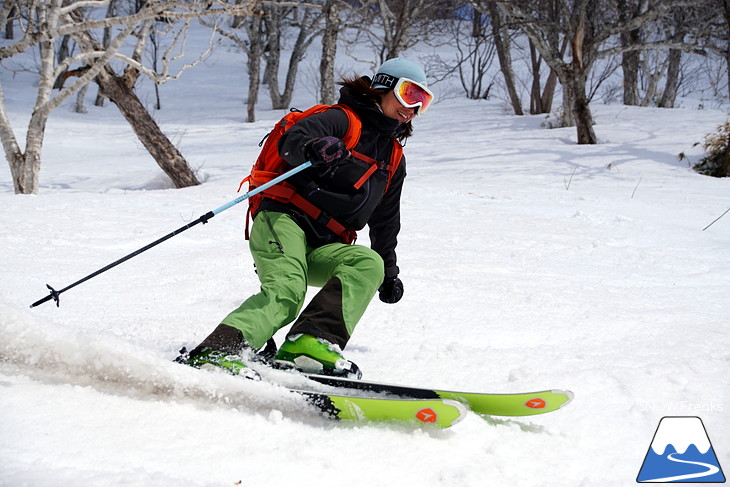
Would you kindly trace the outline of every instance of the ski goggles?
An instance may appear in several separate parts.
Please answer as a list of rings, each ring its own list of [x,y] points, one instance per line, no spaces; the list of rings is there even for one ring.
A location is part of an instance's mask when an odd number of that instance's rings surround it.
[[[407,78],[401,77],[398,80],[393,90],[396,98],[404,107],[411,108],[418,107],[416,114],[420,115],[425,112],[430,105],[434,98],[433,93],[425,86],[417,82]]]

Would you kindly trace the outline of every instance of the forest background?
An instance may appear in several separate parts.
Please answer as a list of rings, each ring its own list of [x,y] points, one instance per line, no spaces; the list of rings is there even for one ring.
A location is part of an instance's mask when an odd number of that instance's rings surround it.
[[[548,127],[576,126],[578,144],[598,144],[590,103],[595,100],[641,106],[674,107],[684,95],[716,108],[728,101],[730,0],[524,0],[512,1],[378,0],[264,1],[88,0],[64,1],[9,0],[0,9],[0,26],[4,26],[4,39],[0,44],[0,137],[16,194],[38,193],[45,127],[52,112],[71,96],[76,98],[75,110],[84,113],[86,92],[92,86],[97,86],[96,106],[111,100],[132,127],[138,139],[178,189],[201,183],[181,151],[156,124],[154,112],[163,108],[158,87],[176,79],[205,60],[214,49],[226,48],[246,61],[248,80],[241,80],[240,90],[247,90],[245,121],[254,122],[261,88],[266,87],[273,109],[289,109],[298,77],[308,76],[320,102],[333,104],[336,94],[335,81],[347,70],[335,64],[338,49],[352,55],[353,61],[368,64],[374,69],[383,61],[400,55],[417,46],[420,52],[434,51],[432,55],[421,56],[432,86],[440,87],[441,99],[460,96],[474,99],[503,98],[515,114],[552,114]],[[29,71],[37,74],[35,103],[28,110],[24,139],[8,115],[1,81],[9,75]],[[202,52],[190,53],[185,39],[194,21],[210,28],[210,43]],[[322,42],[318,72],[300,72],[300,67],[314,42]],[[145,104],[137,92],[144,79],[155,85],[156,101]],[[727,177],[730,168],[726,157],[706,171]],[[727,133],[720,131],[720,146],[727,146]],[[373,55],[361,60],[363,45]],[[216,96],[202,89],[201,96]],[[442,56],[446,45],[450,54]]]

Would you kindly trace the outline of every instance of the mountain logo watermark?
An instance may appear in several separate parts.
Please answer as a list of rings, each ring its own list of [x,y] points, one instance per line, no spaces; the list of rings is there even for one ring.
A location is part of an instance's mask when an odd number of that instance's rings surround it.
[[[661,419],[648,450],[637,478],[637,483],[661,483],[676,482],[699,483],[722,483],[726,480],[703,423],[699,417],[689,416],[668,416]]]

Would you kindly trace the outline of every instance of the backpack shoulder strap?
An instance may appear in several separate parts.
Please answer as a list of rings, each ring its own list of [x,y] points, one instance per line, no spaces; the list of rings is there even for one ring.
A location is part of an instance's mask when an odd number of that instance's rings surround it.
[[[362,123],[359,117],[350,106],[342,104],[337,104],[326,108],[338,108],[345,112],[348,118],[348,129],[345,135],[342,139],[347,149],[350,150],[357,146],[362,132]]]
[[[398,140],[394,139],[389,162],[388,165],[388,180],[386,188],[386,192],[387,192],[391,182],[402,160],[403,156],[403,147]]]

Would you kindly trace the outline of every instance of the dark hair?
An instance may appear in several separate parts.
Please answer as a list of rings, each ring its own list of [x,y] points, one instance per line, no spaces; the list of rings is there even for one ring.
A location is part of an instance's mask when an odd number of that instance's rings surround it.
[[[372,104],[376,104],[380,105],[382,97],[392,89],[385,88],[373,88],[370,84],[370,79],[364,76],[360,77],[344,78],[338,84],[349,89],[352,95],[357,101]],[[411,120],[400,126],[395,138],[403,144],[407,138],[411,136],[413,132],[413,128]]]

